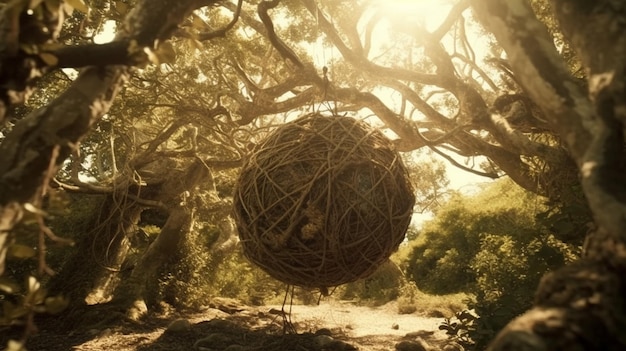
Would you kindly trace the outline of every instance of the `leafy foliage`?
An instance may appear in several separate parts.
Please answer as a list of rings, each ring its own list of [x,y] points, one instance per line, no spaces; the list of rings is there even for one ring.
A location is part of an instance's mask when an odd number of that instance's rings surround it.
[[[543,221],[537,221],[537,217],[546,211],[544,200],[517,187],[511,181],[501,180],[485,187],[483,191],[475,195],[464,196],[458,195],[440,208],[434,220],[426,225],[414,241],[410,243],[412,249],[404,262],[408,275],[424,291],[441,294],[459,291],[472,291],[476,297],[469,307],[479,316],[471,320],[471,328],[464,326],[462,331],[456,330],[456,326],[468,324],[469,320],[459,322],[455,325],[447,324],[448,329],[460,339],[470,337],[479,349],[512,318],[520,314],[531,306],[535,287],[545,273],[575,259],[578,249],[557,239]]]
[[[81,205],[76,205],[66,193],[58,190],[51,190],[46,198],[43,211],[34,213],[29,211],[22,222],[15,229],[19,241],[15,241],[9,246],[7,254],[7,265],[5,274],[0,277],[0,299],[2,307],[0,314],[0,326],[21,325],[26,323],[28,318],[32,318],[32,314],[57,314],[63,311],[69,304],[69,300],[61,294],[50,294],[49,290],[45,285],[49,277],[46,273],[54,272],[64,264],[67,254],[74,242],[82,233],[81,222],[85,220],[85,216],[91,216],[92,205],[87,201],[81,201]],[[49,235],[53,238],[52,245],[41,246],[42,238]],[[45,259],[41,259],[40,250],[45,250]],[[48,224],[43,224],[44,216]]]
[[[467,350],[472,349],[475,345],[475,341],[471,338],[476,332],[476,327],[475,325],[478,318],[476,315],[467,310],[464,310],[456,313],[453,317],[445,319],[438,328],[441,330],[445,330],[447,336],[462,346]]]
[[[576,167],[557,130],[514,75],[503,49],[476,23],[465,2],[454,2],[448,19],[433,32],[409,17],[416,11],[380,12],[382,5],[372,2],[307,1],[282,3],[270,15],[278,20],[274,29],[256,19],[257,1],[247,2],[233,29],[213,37],[213,30],[230,21],[235,8],[231,2],[196,9],[193,14],[169,26],[164,32],[175,35],[139,48],[136,40],[123,50],[128,65],[137,65],[112,108],[106,108],[83,124],[94,124],[91,134],[79,133],[72,144],[46,130],[43,137],[34,131],[12,140],[63,140],[52,144],[67,148],[59,158],[53,183],[74,194],[68,218],[46,218],[47,224],[62,235],[95,243],[99,232],[93,230],[98,206],[91,206],[94,193],[119,199],[102,217],[103,222],[123,222],[109,228],[110,237],[128,240],[110,253],[121,261],[111,271],[136,266],[153,243],[158,242],[169,215],[182,207],[195,214],[193,231],[181,231],[176,255],[161,255],[160,282],[149,281],[158,297],[181,307],[197,307],[213,295],[237,296],[247,301],[269,299],[283,289],[246,263],[237,250],[227,254],[216,249],[216,240],[226,232],[217,223],[229,217],[215,205],[229,200],[238,165],[263,137],[278,124],[313,110],[357,114],[384,131],[411,161],[416,159],[412,151],[427,148],[460,168],[489,177],[508,176],[529,191],[549,197],[550,203],[501,181],[472,198],[454,194],[446,206],[440,206],[441,192],[447,185],[440,162],[418,162],[410,166],[421,208],[437,211],[437,218],[422,229],[412,242],[401,265],[422,290],[438,294],[472,290],[476,292],[476,340],[495,330],[529,304],[530,291],[544,271],[575,258],[590,219],[579,185]],[[132,7],[141,8],[133,1],[90,1],[88,10],[82,2],[32,1],[23,10],[33,10],[36,16],[24,17],[37,31],[22,31],[18,48],[37,68],[21,76],[43,78],[25,85],[37,89],[24,106],[12,106],[9,123],[0,127],[0,139],[19,132],[18,121],[54,110],[45,108],[62,97],[68,86],[75,83],[75,71],[46,70],[58,62],[57,46],[76,46],[89,52],[94,38],[109,22],[122,29]],[[398,274],[377,275],[348,287],[345,295],[376,301],[415,295],[398,288]],[[573,77],[584,78],[583,67],[557,25],[547,1],[532,0],[536,15],[546,24]],[[21,227],[11,228],[10,252],[13,258],[31,258],[44,251],[34,250],[42,225],[25,221]],[[7,271],[26,277],[42,265],[31,260],[9,261]],[[175,181],[189,175],[191,163],[202,160],[208,175],[182,186]],[[162,223],[136,224],[147,207],[163,213]],[[41,145],[20,145],[21,141],[4,149],[43,153]],[[52,251],[48,261],[60,265],[70,260]],[[77,265],[71,274],[82,278],[81,270],[102,268]],[[385,43],[372,43],[383,31],[393,38]],[[9,155],[19,169],[29,158]],[[2,281],[3,290],[12,294],[16,283]],[[88,101],[89,110],[110,101]],[[8,81],[2,86],[23,86],[25,82]],[[17,187],[0,183],[7,194]],[[467,158],[464,166],[449,155]],[[28,179],[45,173],[40,170],[26,175]],[[285,59],[285,51],[293,51],[294,59]],[[28,93],[11,95],[21,101]],[[52,179],[30,182],[38,186]],[[490,48],[477,56],[479,47]]]
[[[381,305],[396,299],[401,295],[403,286],[406,284],[402,272],[397,265],[389,260],[379,267],[375,273],[368,277],[346,285],[339,294],[340,298],[350,300],[356,299],[373,305]]]
[[[445,190],[449,184],[446,174],[445,164],[436,158],[431,153],[413,152],[404,157],[404,161],[409,173],[409,177],[412,183],[416,193],[416,199],[415,212],[435,211],[444,199]]]

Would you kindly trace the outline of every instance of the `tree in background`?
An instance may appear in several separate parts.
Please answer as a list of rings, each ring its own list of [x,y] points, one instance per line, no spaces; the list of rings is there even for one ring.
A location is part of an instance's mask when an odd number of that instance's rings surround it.
[[[438,209],[435,219],[425,224],[415,240],[410,241],[407,248],[403,248],[402,265],[408,276],[423,291],[435,294],[446,294],[458,292],[471,292],[475,297],[469,306],[478,317],[469,329],[469,335],[473,340],[475,349],[484,348],[494,335],[511,320],[532,306],[535,288],[543,275],[577,259],[579,254],[579,246],[567,244],[557,239],[550,223],[542,218],[548,209],[544,198],[524,190],[505,178],[484,186],[478,193],[470,195],[457,194]]]
[[[538,289],[535,308],[508,327],[494,343],[493,349],[510,349],[512,345],[541,345],[565,349],[577,343],[592,349],[619,349],[625,347],[620,332],[624,327],[623,295],[624,243],[623,155],[625,11],[622,2],[607,0],[591,3],[551,1],[553,18],[538,10],[545,23],[559,22],[560,36],[552,36],[526,1],[455,1],[446,19],[435,29],[427,30],[409,17],[392,17],[379,2],[300,1],[296,2],[262,1],[243,4],[242,9],[227,1],[103,1],[91,3],[93,16],[86,17],[71,7],[86,10],[80,1],[56,2],[15,0],[3,5],[0,66],[2,118],[19,119],[14,126],[4,129],[0,153],[0,271],[4,271],[6,254],[28,256],[14,241],[14,230],[25,210],[35,213],[42,232],[51,236],[41,213],[44,195],[70,155],[90,169],[101,163],[106,179],[98,179],[98,189],[112,197],[111,211],[103,207],[103,216],[122,210],[108,232],[119,237],[115,256],[121,259],[134,223],[145,207],[165,207],[167,220],[144,257],[161,257],[192,228],[195,218],[200,181],[226,162],[238,162],[262,135],[289,117],[330,103],[332,112],[375,114],[372,122],[394,136],[397,149],[406,152],[426,147],[460,168],[489,177],[508,176],[521,187],[549,198],[559,207],[591,210],[596,229],[588,239],[583,260],[545,278]],[[61,94],[46,97],[44,106],[21,115],[13,108],[38,87],[36,77],[55,74],[60,67],[85,67]],[[106,130],[117,123],[114,135],[108,139],[108,155],[83,163],[76,151],[90,129]],[[183,182],[162,191],[157,180],[150,185],[150,163],[171,167]],[[487,43],[493,48],[491,57],[479,58],[468,28],[475,26],[474,15],[485,25]],[[316,65],[303,47],[317,41],[321,36],[336,54],[331,61]],[[117,20],[118,33],[113,43],[97,45],[88,40],[107,19]],[[160,101],[137,95],[146,106],[132,106],[132,90],[152,88]],[[177,125],[179,115],[193,112],[197,107],[204,125]],[[374,33],[384,27],[394,39],[381,48],[375,46]],[[66,189],[87,187],[70,174],[58,180]],[[208,148],[209,155],[196,152],[203,134],[216,149]],[[129,68],[152,62],[162,75],[150,76],[151,67],[136,71]],[[134,284],[133,300],[142,301],[143,284]],[[238,21],[220,21],[221,8]],[[96,154],[107,143],[104,137],[93,145]],[[111,106],[129,108],[126,119]],[[582,242],[581,234],[558,240]],[[38,284],[31,284],[32,296],[40,296]],[[450,155],[470,158],[465,166]],[[147,266],[137,263],[135,277]],[[277,26],[271,18],[289,18]],[[185,146],[195,155],[183,158]],[[207,64],[200,69],[184,61]],[[471,165],[477,155],[487,161]],[[157,105],[169,112],[155,113]],[[175,110],[181,100],[185,109]],[[175,85],[167,80],[181,78]]]
[[[437,210],[434,220],[427,222],[414,240],[410,243],[411,249],[406,262],[407,274],[425,291],[440,294],[450,293],[466,290],[468,286],[476,282],[477,275],[472,266],[472,260],[479,254],[484,252],[483,244],[487,244],[492,236],[510,237],[518,246],[526,246],[537,241],[548,244],[548,237],[554,235],[549,226],[538,220],[548,209],[545,204],[545,198],[523,190],[510,181],[502,180],[482,186],[482,190],[474,195],[455,194],[441,207]],[[552,267],[558,267],[565,262],[562,257],[560,262],[554,260]],[[539,274],[547,269],[535,269]],[[497,254],[492,250],[487,250],[489,254]]]

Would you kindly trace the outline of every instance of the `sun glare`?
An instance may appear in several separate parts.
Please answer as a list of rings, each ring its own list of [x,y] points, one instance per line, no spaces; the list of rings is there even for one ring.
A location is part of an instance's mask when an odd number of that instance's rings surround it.
[[[448,14],[452,5],[451,0],[374,0],[372,3],[374,11],[380,12],[392,25],[400,23],[414,23],[422,26],[428,31],[435,30],[443,21]]]
[[[111,20],[107,20],[104,24],[101,30],[94,38],[94,43],[99,44],[109,43],[110,42],[114,40],[116,29],[115,21]]]

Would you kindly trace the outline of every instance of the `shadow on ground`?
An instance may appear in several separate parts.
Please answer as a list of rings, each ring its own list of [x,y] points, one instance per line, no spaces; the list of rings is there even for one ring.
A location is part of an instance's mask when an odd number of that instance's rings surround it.
[[[191,350],[216,351],[276,351],[280,350],[309,351],[347,351],[351,350],[372,351],[430,351],[442,349],[446,341],[431,330],[407,333],[364,335],[355,336],[355,330],[345,327],[329,326],[328,320],[317,318],[298,318],[298,322],[292,323],[291,316],[269,306],[251,307],[221,300],[222,303],[214,304],[199,313],[181,314],[174,312],[147,315],[141,321],[132,321],[122,318],[112,323],[111,312],[104,309],[89,311],[93,325],[79,325],[72,328],[73,332],[58,332],[64,329],[62,325],[56,325],[53,317],[46,318],[41,324],[40,332],[28,339],[27,347],[28,351],[165,351]],[[369,317],[376,319],[399,317],[386,310],[368,310]],[[356,306],[350,307],[342,306],[341,315],[353,315],[357,318],[365,318]]]

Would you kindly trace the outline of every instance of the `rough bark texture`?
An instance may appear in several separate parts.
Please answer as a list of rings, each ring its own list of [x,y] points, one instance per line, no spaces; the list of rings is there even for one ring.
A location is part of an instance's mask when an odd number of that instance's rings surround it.
[[[8,245],[8,237],[11,230],[21,217],[22,205],[32,200],[49,174],[54,174],[71,152],[76,149],[77,144],[95,122],[108,111],[127,74],[127,66],[102,66],[88,68],[83,71],[69,89],[47,106],[34,112],[19,122],[0,146],[0,275],[4,270],[4,259]],[[141,46],[153,47],[156,41],[166,39],[183,19],[195,8],[212,3],[212,1],[185,0],[185,1],[146,0],[138,2],[128,15],[123,28],[118,35],[117,40],[122,41],[133,40]],[[0,50],[4,55],[1,63],[3,68],[13,64],[21,53],[15,50],[19,47],[20,29],[26,34],[27,28],[18,27],[27,23],[14,22],[27,7],[11,9],[13,12],[3,12],[2,32]],[[11,83],[25,91],[30,83],[30,74],[11,78]],[[41,70],[35,65],[29,65],[35,70]],[[4,107],[1,112],[4,116]]]
[[[51,294],[62,294],[69,298],[72,307],[84,306],[87,299],[91,303],[103,302],[110,298],[113,289],[109,283],[117,277],[130,246],[129,237],[136,229],[136,224],[143,208],[125,198],[127,189],[119,192],[102,196],[102,203],[87,226],[85,234],[76,247],[70,252],[71,256],[58,274],[52,277],[48,286]]]
[[[145,312],[148,289],[158,281],[158,275],[161,269],[171,257],[175,257],[180,244],[192,228],[195,209],[194,196],[189,194],[196,194],[198,185],[209,177],[209,170],[204,162],[197,159],[193,164],[186,168],[182,175],[177,172],[170,173],[167,181],[162,186],[163,191],[157,195],[156,199],[166,204],[169,211],[169,215],[157,238],[148,247],[134,268],[129,278],[122,281],[116,291],[113,303],[117,305],[128,312],[129,317],[135,319]]]
[[[626,199],[623,179],[624,159],[623,123],[626,119],[626,99],[624,67],[626,60],[626,4],[622,1],[552,1],[559,23],[586,67],[589,80],[589,92],[583,91],[573,80],[559,56],[545,27],[535,17],[527,1],[523,0],[500,1],[491,0],[471,2],[479,18],[495,35],[508,54],[511,66],[527,91],[544,112],[546,117],[563,138],[580,171],[584,191],[594,216],[596,231],[588,237],[584,257],[578,262],[545,276],[537,291],[534,308],[509,324],[490,345],[490,350],[626,350],[626,285],[624,281],[626,274]]]

